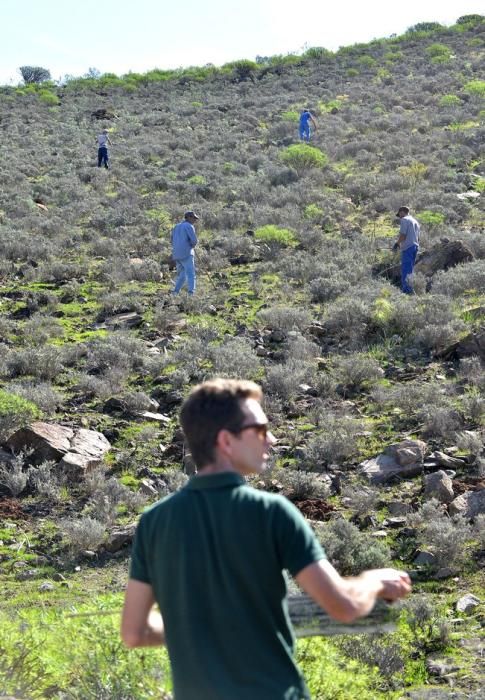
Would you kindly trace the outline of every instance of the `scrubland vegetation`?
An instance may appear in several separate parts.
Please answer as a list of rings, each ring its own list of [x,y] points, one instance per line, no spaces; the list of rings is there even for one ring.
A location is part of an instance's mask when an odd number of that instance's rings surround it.
[[[280,491],[297,503],[312,521],[333,562],[346,574],[389,563],[412,571],[416,591],[403,608],[395,634],[299,640],[298,656],[315,700],[370,698],[480,698],[485,677],[483,661],[485,513],[466,518],[424,491],[425,473],[376,486],[365,482],[358,464],[406,438],[424,440],[428,454],[438,451],[452,460],[454,495],[485,488],[485,231],[485,19],[475,15],[461,18],[450,28],[431,22],[413,27],[403,35],[342,48],[335,54],[314,46],[302,56],[282,56],[174,71],[68,78],[59,86],[45,79],[0,89],[0,121],[4,147],[0,155],[0,431],[0,529],[0,694],[26,698],[121,700],[170,697],[169,665],[164,651],[127,652],[118,642],[116,614],[127,575],[129,535],[118,549],[112,535],[132,525],[145,505],[183,485],[191,468],[177,424],[177,408],[192,385],[213,375],[249,377],[261,383],[277,443],[270,471],[255,486]],[[17,429],[38,420],[102,432],[112,445],[101,466],[79,481],[68,477],[53,461],[36,459],[27,449],[11,456],[6,441]],[[393,213],[404,203],[422,224],[422,252],[459,240],[469,253],[468,261],[427,274],[416,272],[414,296],[404,296],[395,281],[397,258],[389,251],[398,231]],[[189,207],[200,214],[196,296],[171,298],[169,231]],[[313,112],[319,125],[310,145],[298,143],[296,121],[303,106]],[[112,143],[109,172],[97,168],[94,136],[107,126]],[[465,593],[474,593],[483,604],[467,614],[456,611],[456,601]]]

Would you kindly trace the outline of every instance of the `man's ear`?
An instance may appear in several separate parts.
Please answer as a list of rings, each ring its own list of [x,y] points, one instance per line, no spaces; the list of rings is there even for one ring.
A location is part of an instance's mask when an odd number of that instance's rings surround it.
[[[231,432],[225,429],[221,429],[217,435],[215,447],[220,450],[222,454],[230,456],[232,453],[232,443],[234,436]]]

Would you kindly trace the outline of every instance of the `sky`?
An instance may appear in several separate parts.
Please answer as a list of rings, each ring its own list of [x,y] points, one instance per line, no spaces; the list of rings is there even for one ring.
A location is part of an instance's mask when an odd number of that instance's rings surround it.
[[[144,72],[156,67],[166,69],[211,63],[218,66],[237,59],[301,52],[312,46],[322,46],[331,50],[351,44],[402,33],[411,26],[424,21],[435,21],[445,25],[454,24],[461,15],[477,13],[485,15],[485,0],[408,0],[396,3],[383,0],[311,0],[286,3],[282,0],[139,0],[131,2],[119,0],[0,0],[0,84],[18,84],[21,80],[18,68],[23,65],[41,66],[50,70],[53,79],[58,80],[66,75],[82,76],[91,68],[120,75],[131,71]]]

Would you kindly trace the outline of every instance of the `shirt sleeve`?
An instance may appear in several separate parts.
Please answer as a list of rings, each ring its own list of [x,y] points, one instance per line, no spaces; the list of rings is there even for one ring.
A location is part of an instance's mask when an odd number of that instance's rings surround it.
[[[326,555],[310,526],[298,509],[290,501],[283,497],[279,500],[275,522],[276,539],[282,567],[288,570],[293,577],[310,564],[322,559],[326,559]]]
[[[130,570],[130,578],[140,581],[144,583],[151,584],[148,568],[146,555],[148,547],[147,536],[146,519],[142,516],[136,531],[134,540]]]
[[[195,247],[197,243],[197,238],[194,227],[191,224],[187,231],[189,240],[191,247]]]

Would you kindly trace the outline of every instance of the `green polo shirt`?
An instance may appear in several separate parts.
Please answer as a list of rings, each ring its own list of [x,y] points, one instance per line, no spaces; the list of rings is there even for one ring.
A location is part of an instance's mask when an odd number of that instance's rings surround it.
[[[219,474],[193,477],[185,487],[154,505],[142,515],[134,544],[130,577],[151,585],[163,616],[176,700],[302,700],[310,697],[302,677],[293,660],[294,638],[288,613],[286,597],[287,589],[283,571],[287,570],[294,576],[308,565],[326,557],[310,527],[298,510],[284,497],[254,489],[238,473],[226,472]]]

